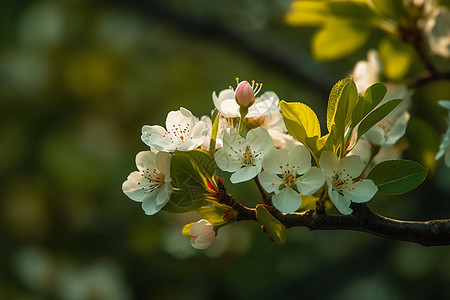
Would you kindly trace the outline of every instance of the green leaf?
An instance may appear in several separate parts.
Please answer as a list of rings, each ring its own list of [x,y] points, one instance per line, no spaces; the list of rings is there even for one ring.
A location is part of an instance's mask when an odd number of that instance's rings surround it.
[[[394,99],[380,106],[369,114],[360,124],[358,130],[358,139],[371,128],[384,118],[398,105],[404,100],[401,99]]]
[[[384,18],[387,18],[393,20],[398,21],[406,15],[405,9],[403,5],[403,0],[369,0],[368,3],[370,8],[378,15]]]
[[[384,161],[374,166],[366,177],[372,180],[378,187],[378,193],[394,195],[405,193],[417,187],[423,182],[427,175],[427,169],[418,163],[407,160],[391,160],[387,161]]]
[[[235,219],[237,212],[230,207],[226,205],[218,203],[213,203],[213,205],[200,207],[197,211],[201,214],[203,218],[207,220],[215,226],[218,227],[222,226],[227,223]]]
[[[258,205],[256,208],[256,212],[257,220],[262,223],[270,239],[280,244],[284,244],[287,240],[288,232],[285,226],[279,221],[262,205]]]
[[[303,103],[297,102],[290,103],[283,101],[280,102],[280,107],[283,117],[286,126],[290,134],[296,139],[305,145],[313,154],[317,152],[316,141],[321,136],[320,125],[318,119],[316,115],[312,109]]]
[[[439,133],[427,122],[421,119],[413,117],[409,120],[407,130],[405,136],[408,141],[414,142],[414,146],[407,149],[407,156],[417,161],[429,169],[430,172],[433,173],[438,165],[435,157],[441,141],[441,137]]]
[[[380,103],[386,94],[387,90],[386,86],[381,83],[376,83],[366,89],[363,96],[359,100],[356,105],[352,117],[352,123],[354,127],[370,112]]]
[[[341,135],[343,135],[345,131],[350,124],[354,108],[358,100],[358,93],[356,85],[352,79],[344,85],[340,93],[337,103],[336,111],[334,119],[334,122],[339,131],[341,131]]]
[[[330,93],[327,108],[327,126],[329,133],[331,130],[332,126],[335,122],[334,118],[336,112],[338,100],[342,90],[346,84],[347,84],[352,80],[349,78],[344,78],[336,83],[333,87]]]
[[[409,45],[398,40],[389,38],[386,38],[380,42],[379,47],[379,55],[381,60],[383,64],[384,71],[383,72],[389,81],[398,81],[404,78],[404,77],[409,70],[415,56],[413,48]]]
[[[205,193],[207,186],[207,182],[210,181],[215,171],[215,162],[204,150],[193,150],[184,152],[180,151],[176,151],[172,156],[170,169],[172,181],[172,185],[174,189],[170,199],[163,209],[170,212],[180,213],[194,210],[204,205],[206,201]]]
[[[291,11],[286,15],[285,20],[289,25],[317,25],[330,20],[342,19],[358,23],[367,24],[367,22],[371,21],[375,15],[367,5],[365,2],[345,1],[319,1],[315,0],[313,1],[296,1],[292,3]]]
[[[219,124],[220,118],[220,112],[217,112],[217,114],[214,120],[214,122],[212,126],[211,136],[210,143],[210,148],[209,152],[212,158],[214,158],[215,152],[216,142],[218,131]]]
[[[346,22],[328,22],[317,31],[313,37],[311,46],[314,58],[319,61],[329,61],[341,58],[351,54],[364,45],[368,39],[371,31],[370,27],[358,24],[353,24]]]

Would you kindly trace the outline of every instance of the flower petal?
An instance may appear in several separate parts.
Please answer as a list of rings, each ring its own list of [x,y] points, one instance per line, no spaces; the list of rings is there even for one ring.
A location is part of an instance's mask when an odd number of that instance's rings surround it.
[[[345,197],[356,203],[362,203],[367,202],[372,199],[378,190],[378,188],[371,179],[365,179],[363,180],[349,185],[344,189],[343,190]]]
[[[310,169],[311,165],[311,157],[310,153],[305,146],[297,146],[293,148],[288,152],[288,158],[290,165],[294,165],[296,168],[294,170],[300,174],[303,174]]]
[[[148,180],[147,183],[143,179],[142,173],[137,171],[133,171],[128,177],[127,180],[123,183],[122,187],[122,191],[131,199],[135,201],[140,202],[148,195],[147,190],[149,186]]]
[[[338,171],[339,167],[339,160],[336,155],[332,152],[328,151],[324,151],[321,155],[321,156],[319,160],[319,164],[326,177],[331,178],[334,174],[334,173]]]
[[[296,185],[299,192],[304,195],[310,195],[317,191],[320,187],[322,187],[325,181],[322,171],[316,167],[311,167],[305,174],[298,179],[296,181]]]
[[[173,127],[174,128],[187,128],[191,133],[196,121],[196,119],[190,111],[180,106],[180,110],[176,111],[172,111],[167,115],[166,122],[166,130],[171,131]]]
[[[156,166],[156,162],[155,157],[156,159],[156,155],[154,152],[150,151],[140,151],[136,156],[136,165],[139,171],[142,171],[146,169],[154,169]]]
[[[265,170],[258,175],[259,180],[262,186],[268,193],[277,192],[279,191],[279,187],[282,183],[283,185],[283,180],[270,170]]]
[[[299,209],[302,202],[302,199],[299,193],[289,187],[286,187],[280,191],[280,193],[273,195],[272,200],[272,201],[274,205],[280,212],[285,213],[291,213]]]
[[[230,181],[234,184],[247,181],[257,176],[261,171],[262,167],[263,166],[259,165],[254,166],[250,165],[241,168],[232,174],[230,178]]]
[[[158,150],[159,151],[172,151],[177,147],[170,139],[166,130],[162,127],[158,125],[150,126],[146,125],[142,127],[142,132],[141,139],[145,144]]]
[[[345,215],[350,215],[353,211],[350,207],[351,202],[349,199],[342,196],[335,190],[331,188],[328,189],[328,194],[330,199],[339,212]]]
[[[268,150],[273,148],[273,142],[271,138],[266,129],[262,127],[258,127],[258,128],[250,130],[247,134],[246,141],[247,141],[247,145],[250,146],[252,151],[260,152],[263,151]]]
[[[355,155],[350,155],[352,156],[347,156],[343,158],[340,160],[339,173],[342,172],[343,175],[346,176],[348,175],[354,178],[359,176],[363,170],[365,166],[362,162],[359,156]]]
[[[285,151],[274,148],[273,148],[269,150],[268,150],[264,157],[263,162],[263,166],[264,170],[270,171],[273,173],[277,174],[281,174],[283,173],[283,169],[288,163],[288,159],[287,155]]]
[[[240,169],[242,165],[240,158],[242,161],[242,156],[245,152],[246,144],[245,140],[233,129],[228,129],[224,132],[223,141],[224,144],[222,148],[217,151],[215,155],[215,160],[218,166],[221,170],[230,172],[234,172]]]

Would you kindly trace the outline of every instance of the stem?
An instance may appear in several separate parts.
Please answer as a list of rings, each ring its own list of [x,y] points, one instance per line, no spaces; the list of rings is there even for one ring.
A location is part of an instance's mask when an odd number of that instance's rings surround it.
[[[371,154],[369,159],[360,175],[361,176],[363,175],[373,160],[373,159],[379,152],[381,147],[379,145],[371,144]]]
[[[297,227],[306,227],[312,230],[349,230],[365,232],[381,237],[397,240],[412,242],[427,246],[450,245],[450,219],[436,220],[432,220],[423,222],[417,221],[405,221],[388,218],[377,214],[373,212],[364,204],[353,203],[351,206],[354,211],[352,215],[334,215],[320,214],[312,210],[305,211],[296,213],[284,214],[277,211],[271,211],[272,215],[288,228]],[[247,220],[256,220],[256,210],[241,206],[240,209],[243,212],[237,218],[238,221]]]
[[[271,198],[266,192],[261,185],[258,177],[256,176],[254,179],[255,182],[261,195],[262,201],[263,199],[264,204],[271,206],[273,205],[271,201]]]
[[[245,116],[246,116],[248,112],[248,109],[249,108],[240,106],[240,119],[238,131],[239,135],[241,135],[243,128],[243,127],[245,120]]]

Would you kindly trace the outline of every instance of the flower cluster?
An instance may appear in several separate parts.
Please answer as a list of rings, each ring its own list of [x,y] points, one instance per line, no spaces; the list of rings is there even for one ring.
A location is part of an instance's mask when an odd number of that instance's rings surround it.
[[[172,212],[197,211],[204,217],[199,221],[186,225],[182,232],[190,239],[192,246],[198,249],[205,249],[213,243],[219,228],[237,219],[238,212],[226,204],[229,198],[223,188],[224,180],[217,177],[215,167],[231,174],[230,181],[234,184],[254,180],[265,199],[265,203],[282,213],[293,213],[302,208],[305,197],[312,199],[323,208],[326,202],[331,203],[342,214],[347,215],[352,213],[351,203],[362,203],[371,200],[379,189],[371,179],[363,178],[368,161],[362,161],[362,157],[343,151],[340,139],[324,142],[322,150],[312,147],[310,142],[321,137],[304,139],[298,137],[309,132],[305,127],[296,133],[298,124],[289,123],[294,134],[288,134],[285,119],[278,95],[269,91],[258,96],[263,84],[237,80],[237,87],[223,90],[217,95],[214,91],[212,98],[215,108],[213,120],[205,116],[198,118],[185,108],[169,112],[166,121],[166,127],[143,125],[141,139],[151,149],[137,154],[136,161],[138,171],[132,172],[123,184],[123,192],[133,200],[140,202],[145,213],[151,215],[163,209]],[[409,116],[406,105],[391,112],[386,117],[365,133],[359,143],[364,140],[380,146],[394,145],[404,133]],[[370,52],[368,61],[359,63],[355,68],[353,75],[360,94],[378,79],[381,68],[375,52]],[[395,96],[408,98],[408,92],[405,88],[388,84],[388,98]],[[449,152],[448,139],[444,139],[441,151]],[[368,78],[360,74],[368,74]],[[216,165],[212,169],[210,163]]]

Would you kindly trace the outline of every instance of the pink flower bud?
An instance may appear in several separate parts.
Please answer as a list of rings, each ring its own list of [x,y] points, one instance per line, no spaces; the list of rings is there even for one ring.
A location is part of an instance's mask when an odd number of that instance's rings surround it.
[[[193,224],[190,230],[191,239],[191,243],[194,248],[199,249],[206,249],[214,242],[216,234],[213,226],[208,220],[202,219],[197,222]]]
[[[253,105],[255,101],[255,94],[253,89],[251,85],[246,81],[241,81],[238,85],[235,91],[235,99],[239,106],[243,107],[247,107],[247,108]]]

